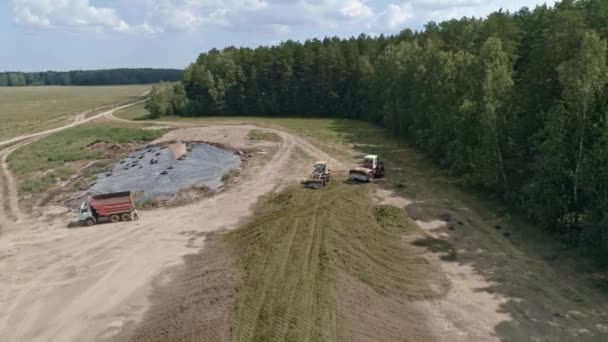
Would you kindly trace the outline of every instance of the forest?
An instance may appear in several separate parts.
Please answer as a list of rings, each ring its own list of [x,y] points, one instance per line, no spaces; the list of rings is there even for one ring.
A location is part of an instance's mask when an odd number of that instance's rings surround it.
[[[466,180],[469,184],[501,199],[539,225],[581,246],[608,250],[608,68],[607,60],[608,0],[564,0],[553,5],[522,9],[514,13],[498,11],[485,18],[461,18],[438,23],[430,22],[420,31],[405,30],[393,36],[312,39],[302,42],[287,41],[275,46],[215,49],[202,54],[186,70],[182,82],[156,86],[147,107],[153,116],[172,115],[197,116],[208,115],[336,117],[364,120],[386,127],[431,158],[452,175]]]
[[[38,86],[49,85],[72,86],[113,85],[146,84],[157,83],[162,81],[171,82],[180,81],[183,77],[183,70],[175,69],[162,69],[143,68],[139,69],[117,69],[95,70],[81,70],[62,72],[51,71],[41,72],[0,72],[0,86]]]

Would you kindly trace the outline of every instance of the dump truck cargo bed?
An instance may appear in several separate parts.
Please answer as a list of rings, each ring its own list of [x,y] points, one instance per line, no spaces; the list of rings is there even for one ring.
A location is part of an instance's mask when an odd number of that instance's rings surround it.
[[[115,193],[93,196],[90,202],[91,207],[95,209],[99,216],[108,216],[118,214],[131,212],[135,207],[133,199],[130,192],[118,192],[120,193]]]

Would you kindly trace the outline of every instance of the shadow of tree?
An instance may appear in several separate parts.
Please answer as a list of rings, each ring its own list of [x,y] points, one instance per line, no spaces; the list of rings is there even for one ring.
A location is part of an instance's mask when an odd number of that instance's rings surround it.
[[[413,245],[419,247],[423,247],[430,251],[434,253],[440,254],[441,260],[448,261],[455,261],[457,258],[457,253],[455,249],[452,244],[444,240],[438,239],[431,237],[427,237],[422,239],[418,239],[412,242]]]
[[[552,236],[530,225],[497,202],[489,201],[472,191],[461,189],[462,181],[451,177],[442,172],[429,160],[403,142],[393,138],[387,130],[358,122],[336,118],[330,128],[348,146],[355,150],[354,158],[367,154],[378,154],[385,161],[387,176],[383,181],[375,183],[379,188],[390,191],[412,203],[404,209],[429,234],[427,238],[415,240],[411,243],[437,255],[440,260],[464,269],[472,269],[475,276],[482,279],[483,285],[468,289],[472,293],[484,293],[500,299],[495,313],[507,317],[494,324],[492,335],[503,341],[608,341],[608,295],[595,286],[589,275],[599,272],[588,260],[564,249]],[[467,307],[461,310],[475,310]]]

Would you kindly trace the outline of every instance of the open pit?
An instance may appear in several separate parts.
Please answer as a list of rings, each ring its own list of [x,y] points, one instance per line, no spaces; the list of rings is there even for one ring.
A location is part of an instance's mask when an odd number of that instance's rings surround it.
[[[254,127],[247,125],[237,126],[215,126],[193,127],[172,130],[148,145],[121,145],[102,143],[97,143],[87,148],[106,150],[103,159],[89,162],[86,166],[80,166],[80,172],[69,180],[48,193],[40,202],[47,212],[53,207],[57,213],[66,213],[66,208],[74,212],[88,196],[113,192],[132,191],[138,208],[170,207],[186,205],[211,196],[238,182],[236,176],[241,180],[249,177],[250,171],[259,168],[277,150],[278,142],[250,139],[249,134]]]
[[[210,144],[195,142],[172,142],[164,144],[148,146],[137,150],[115,164],[111,171],[107,171],[97,175],[97,180],[86,193],[91,194],[98,194],[125,191],[133,191],[136,201],[139,206],[171,200],[181,192],[190,189],[214,192],[218,191],[223,185],[222,176],[240,169],[241,160],[240,156],[233,152]]]

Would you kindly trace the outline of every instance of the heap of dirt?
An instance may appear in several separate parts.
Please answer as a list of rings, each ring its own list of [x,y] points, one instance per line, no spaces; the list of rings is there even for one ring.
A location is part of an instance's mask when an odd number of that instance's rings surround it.
[[[225,148],[229,147],[236,150],[247,150],[259,146],[275,145],[275,142],[257,141],[249,139],[249,134],[257,126],[247,125],[216,125],[212,126],[192,127],[173,130],[169,132],[153,143],[164,143],[182,140],[183,141],[197,141],[217,144]]]
[[[180,141],[175,141],[177,142],[170,143],[166,145],[167,149],[171,152],[174,159],[177,160],[180,158],[185,156],[188,151],[187,150],[188,148],[186,144]]]
[[[439,298],[449,290],[449,283],[439,270],[439,265],[424,258],[424,249],[413,246],[410,241],[421,236],[421,232],[402,209],[387,205],[373,205],[370,186],[335,183],[319,190],[292,188],[262,203],[255,221],[229,235],[229,240],[238,255],[238,265],[242,273],[233,320],[233,339],[237,341],[307,340],[348,341],[370,341],[368,332],[374,332],[372,340],[383,341],[398,340],[408,334],[408,328],[417,327],[419,340],[432,340],[432,334],[414,308],[409,306],[410,301]],[[390,312],[397,310],[388,321],[379,319],[381,311]],[[356,297],[361,294],[365,295],[365,300]]]
[[[137,144],[133,143],[119,144],[104,142],[96,142],[89,145],[86,148],[92,151],[98,151],[102,153],[102,159],[110,159],[114,158],[118,155],[125,154],[141,146]]]
[[[433,336],[425,324],[425,320],[409,302],[442,297],[450,286],[436,264],[423,258],[424,250],[409,243],[421,234],[402,209],[389,206],[373,206],[369,186],[333,184],[326,188],[314,191],[298,188],[290,188],[261,202],[254,221],[215,240],[198,255],[187,260],[188,264],[176,281],[167,288],[157,290],[155,305],[128,341],[156,340],[253,341],[367,341],[371,340],[386,341],[410,337],[414,340],[433,341]],[[217,268],[216,257],[226,261]],[[220,286],[217,279],[226,279]]]
[[[152,201],[148,201],[138,206],[142,209],[146,209],[162,207],[172,207],[185,205],[207,198],[212,197],[216,192],[205,186],[195,186],[188,188],[179,190],[174,195],[160,196],[156,196]],[[134,193],[134,198],[141,198],[141,193]]]

